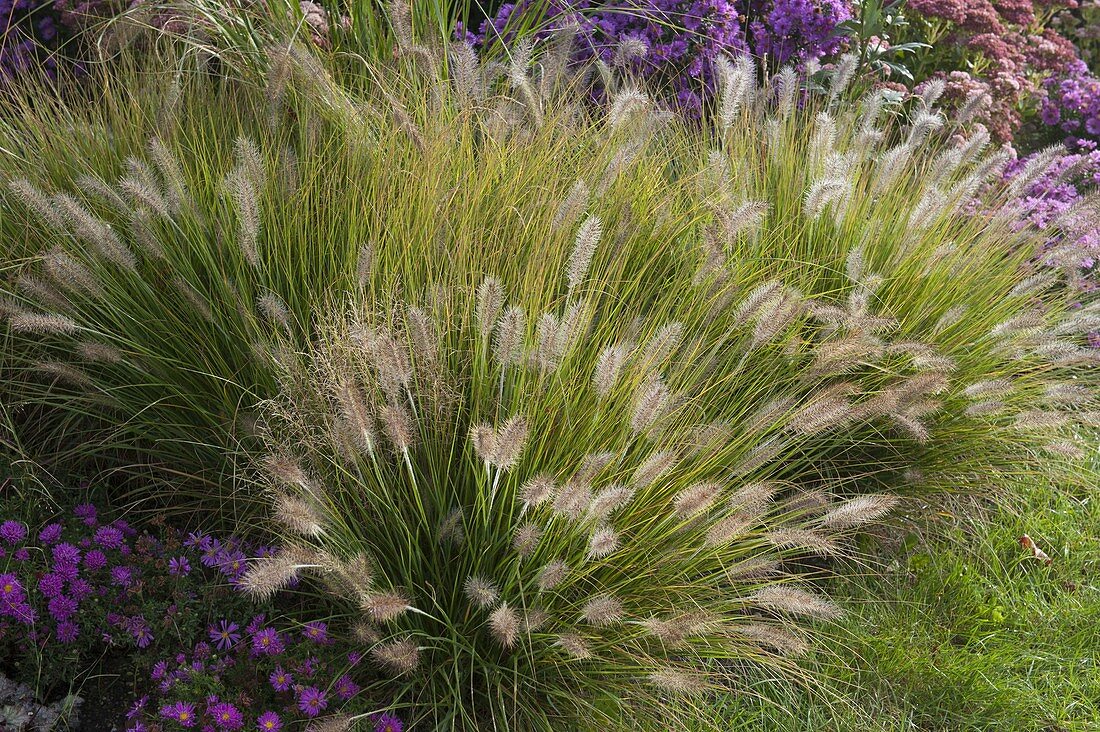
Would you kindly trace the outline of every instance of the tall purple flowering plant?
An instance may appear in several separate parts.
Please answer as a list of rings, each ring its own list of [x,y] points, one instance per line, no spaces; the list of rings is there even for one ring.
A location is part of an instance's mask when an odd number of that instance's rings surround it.
[[[588,0],[526,0],[502,5],[494,17],[482,23],[476,34],[459,27],[459,35],[479,49],[512,42],[517,27],[527,22],[542,30],[535,35],[544,35],[571,24],[578,37],[578,62],[596,57],[608,65],[621,67],[663,90],[680,109],[697,115],[715,88],[714,66],[717,57],[749,53],[766,59],[771,67],[822,58],[837,53],[844,46],[844,35],[838,27],[853,16],[850,0],[753,0],[747,3],[728,0],[620,0],[608,3],[595,3]]]

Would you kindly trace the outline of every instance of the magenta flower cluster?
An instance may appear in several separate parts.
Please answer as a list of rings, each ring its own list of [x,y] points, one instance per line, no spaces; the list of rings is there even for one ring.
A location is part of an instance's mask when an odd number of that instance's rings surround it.
[[[0,656],[38,680],[66,689],[78,673],[84,673],[109,648],[129,655],[132,667],[148,669],[148,684],[127,713],[130,732],[162,732],[175,728],[216,732],[246,729],[273,732],[338,711],[377,708],[377,700],[365,700],[358,669],[364,654],[332,634],[323,619],[300,623],[270,620],[276,608],[270,600],[257,606],[238,588],[250,557],[270,555],[272,549],[202,532],[183,534],[166,528],[157,535],[138,531],[123,520],[103,521],[93,504],[81,504],[65,519],[50,522],[37,531],[18,518],[0,521]],[[379,729],[401,732],[401,720],[392,715],[376,718]],[[72,658],[74,663],[53,663],[31,668],[29,659]],[[49,651],[55,645],[65,653]]]
[[[7,568],[0,576],[0,648],[8,643],[24,650],[34,647],[41,649],[50,643],[69,645],[81,638],[82,629],[77,620],[87,615],[89,610],[111,604],[126,605],[129,593],[141,570],[128,541],[138,533],[123,520],[98,526],[94,506],[83,505],[76,508],[75,515],[90,530],[78,539],[64,542],[64,526],[56,522],[46,525],[33,540],[24,522],[10,519],[0,524],[0,560]],[[153,638],[151,628],[142,616],[108,613],[105,620],[139,647],[147,647]],[[17,626],[30,626],[23,631]]]
[[[364,654],[340,645],[329,633],[325,621],[309,621],[293,632],[279,629],[263,613],[246,622],[222,617],[206,628],[207,639],[195,643],[189,652],[156,661],[149,676],[156,688],[134,702],[129,714],[128,732],[151,732],[159,722],[161,731],[195,726],[210,731],[249,729],[273,732],[343,709],[359,698],[363,688],[355,679]],[[394,715],[381,715],[374,719],[377,729],[402,732],[402,721]]]

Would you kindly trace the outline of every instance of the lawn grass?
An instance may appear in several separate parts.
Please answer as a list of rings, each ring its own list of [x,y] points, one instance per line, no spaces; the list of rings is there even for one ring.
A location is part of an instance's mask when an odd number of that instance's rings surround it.
[[[839,627],[829,631],[832,657],[820,659],[832,681],[803,690],[772,684],[755,700],[747,696],[725,699],[713,709],[713,729],[820,730],[998,730],[1056,732],[1100,729],[1100,531],[1100,508],[1094,472],[1079,488],[1036,484],[1010,490],[995,503],[972,504],[902,524],[874,549],[880,565],[869,573],[832,581],[832,595],[845,604],[849,614]],[[1053,560],[1049,567],[1029,555],[1017,541],[1026,532]]]

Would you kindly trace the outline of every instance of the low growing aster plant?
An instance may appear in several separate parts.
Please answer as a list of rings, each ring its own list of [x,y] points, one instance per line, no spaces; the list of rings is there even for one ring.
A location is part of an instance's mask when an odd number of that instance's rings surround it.
[[[1040,118],[1045,125],[1058,129],[1068,136],[1066,142],[1071,149],[1088,151],[1095,150],[1100,139],[1100,78],[1094,75],[1083,61],[1077,59],[1067,67],[1064,74],[1047,78],[1043,84],[1045,95],[1041,105]]]
[[[238,622],[223,618],[209,627],[210,642],[199,640],[186,652],[168,656],[157,661],[149,674],[150,691],[134,701],[127,715],[129,732],[199,728],[205,730],[255,729],[266,732],[300,728],[306,723],[325,724],[324,730],[343,728],[355,720],[363,720],[381,732],[401,732],[403,725],[399,717],[370,710],[362,692],[360,663],[365,655],[348,644],[329,637],[324,622],[314,621],[296,630],[280,630],[263,614]]]
[[[41,678],[46,688],[69,682],[105,650],[112,655],[148,649],[161,652],[196,633],[202,625],[204,614],[214,609],[243,607],[248,604],[231,586],[243,570],[234,564],[242,549],[267,553],[266,549],[231,538],[222,543],[208,536],[188,538],[166,530],[161,538],[138,530],[122,519],[102,523],[91,503],[77,506],[69,517],[49,522],[35,532],[23,519],[7,519],[0,523],[0,655],[17,670]],[[191,563],[199,564],[201,546],[218,546],[213,562],[196,572]]]
[[[325,621],[313,620],[302,625],[276,620],[274,603],[246,598],[238,589],[246,567],[244,557],[270,556],[268,547],[199,532],[187,534],[166,529],[158,533],[140,532],[123,520],[103,522],[93,504],[81,504],[68,517],[47,523],[35,533],[27,520],[11,518],[0,521],[0,654],[6,670],[40,681],[43,692],[70,684],[102,657],[121,657],[145,679],[135,686],[142,692],[127,711],[127,728],[133,732],[177,729],[278,731],[310,719],[336,721],[364,703],[356,669],[362,656],[331,634]],[[401,719],[373,711],[366,714],[382,731],[401,732]]]

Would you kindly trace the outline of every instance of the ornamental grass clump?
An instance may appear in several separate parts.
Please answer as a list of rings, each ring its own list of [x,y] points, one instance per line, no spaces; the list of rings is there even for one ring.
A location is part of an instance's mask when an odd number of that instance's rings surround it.
[[[981,136],[960,139],[928,89],[907,124],[876,95],[853,107],[841,102],[850,62],[840,64],[825,94],[809,94],[792,71],[761,87],[750,61],[719,61],[713,125],[680,123],[630,79],[573,74],[528,48],[514,56],[504,78],[465,53],[453,84],[422,62],[413,70],[372,69],[377,94],[365,99],[335,85],[320,62],[297,48],[275,56],[298,70],[279,79],[279,92],[172,81],[169,112],[158,103],[164,88],[109,86],[122,99],[92,112],[44,103],[2,127],[4,148],[51,161],[44,181],[11,156],[1,159],[8,181],[1,231],[15,271],[2,302],[14,343],[4,365],[23,374],[20,399],[49,409],[58,424],[90,430],[78,449],[101,466],[142,468],[198,490],[173,495],[173,508],[267,504],[286,545],[279,555],[254,561],[242,584],[263,597],[300,578],[326,588],[415,725],[471,729],[625,728],[688,698],[734,688],[749,664],[795,673],[815,622],[840,613],[805,573],[848,550],[847,538],[908,495],[993,489],[1007,475],[1051,476],[1088,447],[1081,431],[1097,421],[1094,364],[1083,335],[1098,326],[1100,306],[1061,286],[1061,269],[1031,269],[1046,235],[1019,230],[1001,204],[1043,170],[1036,165],[1003,184],[1004,155]],[[103,134],[73,137],[43,125],[53,114]]]
[[[434,728],[573,729],[659,714],[664,700],[736,688],[735,666],[760,662],[791,673],[810,636],[800,619],[834,619],[842,611],[799,576],[801,559],[844,554],[846,535],[889,512],[897,499],[880,493],[847,498],[810,463],[823,449],[879,415],[855,404],[856,397],[874,399],[854,383],[839,386],[825,374],[770,385],[765,374],[781,362],[813,363],[819,347],[757,343],[751,322],[730,332],[705,316],[671,325],[639,313],[638,321],[625,320],[590,284],[583,263],[593,228],[589,219],[582,225],[555,303],[512,335],[518,302],[539,300],[486,280],[480,288],[440,290],[432,301],[379,309],[356,304],[326,320],[315,352],[285,376],[305,383],[262,408],[269,452],[257,465],[288,543],[282,554],[254,560],[243,583],[260,597],[309,575],[340,599],[347,623],[418,723]],[[755,420],[727,420],[741,405],[722,396],[740,382],[739,397],[754,405]],[[803,480],[779,479],[762,455],[803,452],[787,459],[784,474],[798,473]],[[800,312],[788,325],[817,329]],[[767,348],[757,361],[738,365],[744,354]],[[904,390],[914,377],[901,376],[896,385]]]
[[[1096,327],[1097,305],[1087,302],[1075,310],[1053,276],[1035,278],[1028,264],[1048,235],[1018,230],[997,210],[1040,169],[1000,182],[1005,156],[980,135],[959,139],[955,125],[934,109],[939,88],[926,90],[908,126],[876,95],[853,107],[841,102],[849,64],[839,63],[832,87],[816,95],[789,69],[761,87],[751,61],[719,60],[713,124],[685,124],[661,108],[634,78],[575,72],[528,47],[504,69],[452,48],[453,81],[425,61],[443,55],[406,39],[402,47],[421,61],[370,70],[373,94],[364,98],[335,84],[321,61],[293,45],[272,51],[269,87],[172,74],[143,74],[104,86],[110,103],[84,108],[56,98],[14,99],[21,113],[2,120],[5,205],[0,230],[11,273],[2,302],[12,341],[3,358],[13,400],[40,410],[55,439],[99,467],[134,469],[191,489],[176,506],[240,497],[245,512],[254,496],[235,481],[254,448],[260,402],[309,390],[317,343],[325,343],[337,303],[385,313],[385,303],[411,303],[389,314],[401,327],[372,344],[385,367],[388,401],[376,404],[334,382],[343,420],[358,426],[351,446],[371,454],[398,444],[401,463],[415,466],[426,420],[476,401],[465,389],[485,389],[503,401],[517,378],[550,380],[581,357],[595,397],[614,400],[632,362],[647,364],[627,425],[649,438],[666,413],[683,414],[686,384],[721,402],[721,412],[696,421],[736,445],[727,467],[743,475],[772,464],[779,480],[840,482],[846,491],[891,492],[903,476],[913,490],[990,488],[1004,473],[1054,470],[1041,451],[1075,455],[1083,450],[1074,423],[1096,421],[1091,399],[1056,404],[1044,396],[1052,380],[1094,387],[1084,368],[1097,360],[1081,336]],[[491,385],[458,368],[448,343],[427,363],[433,336],[469,328],[463,308],[476,291],[480,357],[493,359]],[[462,435],[475,428],[497,490],[530,453],[497,454],[505,419],[466,410]],[[963,390],[988,380],[1006,383],[1003,393],[973,399]],[[417,378],[434,388],[430,409],[419,402]],[[663,372],[677,352],[685,374]],[[590,549],[598,554],[615,544],[609,534]],[[799,462],[811,438],[819,459]],[[309,522],[298,502],[280,509]],[[835,429],[852,430],[850,440],[827,437]],[[567,43],[546,52],[570,57]],[[617,328],[594,340],[591,328]]]
[[[811,621],[836,619],[843,611],[808,581],[813,558],[846,555],[848,535],[889,514],[899,499],[885,492],[857,492],[883,482],[877,472],[901,469],[924,450],[942,448],[936,429],[953,390],[973,404],[958,419],[981,420],[974,408],[1015,389],[1008,379],[953,386],[954,361],[933,346],[902,336],[869,295],[876,287],[858,249],[846,261],[851,290],[810,297],[778,281],[767,281],[733,297],[723,308],[685,307],[674,322],[664,319],[672,300],[715,286],[713,263],[703,258],[703,274],[684,272],[669,293],[641,306],[624,293],[629,282],[593,273],[613,232],[591,213],[579,221],[561,273],[532,293],[490,274],[478,285],[453,283],[393,304],[355,299],[322,321],[315,346],[285,370],[286,395],[260,407],[267,450],[255,469],[287,544],[283,554],[253,561],[244,583],[261,597],[308,576],[342,603],[345,625],[360,641],[415,724],[452,729],[551,729],[628,728],[646,718],[667,720],[675,703],[735,690],[749,665],[797,674],[797,657],[813,640]],[[1084,385],[1054,381],[1046,387],[1049,404],[1081,405],[1096,396]],[[1064,426],[1075,417],[1052,410],[1018,413],[1015,425],[1031,431]],[[870,459],[868,442],[882,450]]]
[[[643,719],[691,721],[692,700],[739,687],[750,666],[797,674],[815,624],[842,613],[811,581],[820,560],[850,554],[849,534],[887,516],[905,494],[987,488],[1009,472],[1048,475],[1086,449],[1081,430],[1097,421],[1093,354],[1082,341],[1099,316],[1095,303],[1073,309],[1057,274],[1028,271],[1035,241],[1013,230],[1012,215],[995,213],[1003,154],[982,155],[981,140],[944,143],[931,97],[904,129],[882,121],[877,99],[852,113],[830,102],[799,106],[756,86],[744,61],[720,68],[724,96],[710,144],[691,148],[639,91],[611,100],[610,119],[646,137],[610,143],[596,175],[558,181],[556,195],[470,222],[462,204],[442,224],[447,262],[424,275],[418,262],[376,260],[369,276],[388,283],[384,298],[360,290],[319,315],[310,348],[297,353],[274,331],[283,394],[258,407],[264,449],[251,472],[274,506],[273,517],[286,538],[285,555],[255,560],[245,581],[262,596],[303,578],[329,593],[413,724],[458,729],[632,728]],[[520,119],[505,137],[511,155],[531,154],[551,120]],[[402,238],[410,211],[396,202],[381,212],[380,229]],[[669,179],[662,152],[673,148],[677,165],[701,171]],[[631,178],[650,181],[621,200],[618,186]],[[489,244],[465,245],[465,227]],[[979,204],[994,212],[977,221],[969,212]]]

